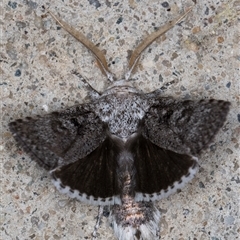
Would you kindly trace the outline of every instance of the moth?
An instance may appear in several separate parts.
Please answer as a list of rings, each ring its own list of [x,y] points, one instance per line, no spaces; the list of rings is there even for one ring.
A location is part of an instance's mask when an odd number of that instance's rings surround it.
[[[82,34],[53,14],[49,12],[59,25],[89,49],[95,57],[101,70],[106,76],[110,83],[106,90],[100,94],[89,85],[90,102],[74,106],[59,112],[54,112],[44,116],[28,117],[23,120],[19,119],[9,123],[9,128],[18,144],[36,160],[41,166],[50,171],[55,187],[61,192],[86,203],[100,206],[99,211],[99,217],[92,236],[96,237],[101,215],[104,206],[110,206],[110,214],[109,218],[117,238],[121,240],[136,239],[159,239],[159,229],[160,213],[153,202],[166,197],[180,189],[195,176],[198,168],[198,157],[201,151],[207,148],[225,121],[231,104],[226,101],[210,99],[197,101],[181,100],[163,96],[161,88],[149,93],[143,93],[134,88],[130,79],[131,74],[136,67],[141,54],[151,43],[178,23],[190,12],[191,8],[182,15],[148,36],[132,53],[128,67],[123,79],[117,80],[108,68],[107,62],[102,52],[89,40]]]

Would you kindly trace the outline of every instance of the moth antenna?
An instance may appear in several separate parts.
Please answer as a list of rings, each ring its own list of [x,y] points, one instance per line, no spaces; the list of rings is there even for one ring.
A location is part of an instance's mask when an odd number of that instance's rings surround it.
[[[88,91],[88,95],[92,101],[93,100],[94,100],[100,97],[101,95],[101,93],[99,92],[91,86],[91,85],[80,73],[75,70],[72,70],[71,73],[78,77],[87,89]]]
[[[128,65],[128,70],[126,74],[125,75],[125,79],[128,80],[131,75],[132,71],[136,68],[138,62],[141,54],[147,47],[159,37],[168,31],[181,21],[192,9],[194,7],[191,7],[187,9],[187,10],[184,14],[171,21],[167,24],[163,26],[156,31],[151,34],[141,42],[133,52],[130,58]]]
[[[106,77],[107,75],[108,80],[112,82],[115,78],[113,74],[110,72],[108,68],[106,59],[104,55],[101,50],[97,48],[95,44],[88,39],[80,32],[79,32],[76,30],[71,26],[70,25],[59,18],[50,11],[48,9],[49,14],[54,18],[59,25],[74,37],[79,41],[88,49],[92,52],[95,57],[102,72]]]

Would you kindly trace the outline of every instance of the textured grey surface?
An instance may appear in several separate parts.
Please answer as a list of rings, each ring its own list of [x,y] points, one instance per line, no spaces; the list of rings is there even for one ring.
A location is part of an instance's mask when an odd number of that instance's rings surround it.
[[[98,90],[103,90],[106,80],[97,67],[95,60],[84,47],[58,26],[52,18],[42,12],[41,5],[49,6],[48,1],[8,1],[4,0],[0,7],[3,30],[1,36],[1,79],[0,83],[2,104],[1,113],[1,201],[1,239],[90,239],[96,219],[97,207],[88,206],[60,194],[53,186],[47,172],[42,169],[17,147],[7,127],[8,122],[13,119],[45,113],[71,106],[77,102],[82,103],[86,94],[83,83],[75,76],[71,74],[71,70],[77,70]],[[162,239],[237,239],[240,232],[239,212],[240,200],[240,158],[240,112],[239,99],[240,91],[239,68],[240,61],[239,44],[239,21],[240,1],[208,1],[202,0],[196,5],[185,21],[171,30],[162,38],[153,43],[144,53],[137,72],[133,77],[137,88],[148,92],[161,87],[166,82],[175,81],[164,94],[180,98],[198,99],[213,98],[227,100],[233,104],[226,123],[211,146],[200,158],[200,171],[191,183],[180,192],[158,203],[162,215],[160,223]],[[146,35],[175,17],[193,3],[189,1],[179,2],[169,1],[168,4],[157,1],[102,1],[68,1],[52,1],[50,8],[53,12],[82,32],[105,52],[111,70],[120,77],[126,67],[128,54]],[[113,232],[104,217],[99,232],[99,239],[114,239]]]

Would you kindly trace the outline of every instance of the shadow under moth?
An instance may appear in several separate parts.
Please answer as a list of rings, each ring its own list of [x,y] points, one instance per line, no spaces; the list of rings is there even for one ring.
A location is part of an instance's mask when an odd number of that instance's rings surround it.
[[[15,139],[26,152],[43,167],[50,171],[54,184],[59,191],[86,203],[99,206],[99,216],[92,236],[96,237],[101,215],[104,206],[110,206],[110,214],[109,218],[117,238],[121,240],[136,239],[159,239],[159,230],[160,212],[154,205],[154,201],[164,198],[177,191],[193,178],[198,168],[198,156],[202,150],[207,148],[220,128],[223,126],[231,104],[226,101],[210,99],[197,101],[187,100],[178,100],[171,97],[163,97],[161,89],[148,93],[141,92],[132,86],[130,79],[131,73],[135,69],[141,54],[146,47],[184,18],[190,12],[191,7],[181,16],[160,28],[141,42],[133,52],[129,61],[128,68],[123,79],[117,80],[114,75],[110,72],[104,55],[90,40],[53,14],[49,12],[59,25],[89,49],[95,57],[101,70],[107,77],[110,83],[106,90],[100,94],[89,85],[89,95],[91,99],[90,103],[79,104],[59,112],[55,112],[34,118],[28,117],[23,120],[19,119],[9,123],[9,127]]]

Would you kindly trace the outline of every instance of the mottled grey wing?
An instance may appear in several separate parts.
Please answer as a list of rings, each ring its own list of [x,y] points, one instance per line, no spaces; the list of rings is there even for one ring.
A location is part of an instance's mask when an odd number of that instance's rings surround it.
[[[74,162],[86,156],[100,145],[106,137],[106,133],[104,124],[94,112],[90,108],[86,103],[82,105],[75,106],[60,112],[54,112],[42,117],[38,115],[35,119],[28,117],[23,120],[19,119],[9,124],[10,129],[14,137],[23,149],[30,154],[33,159],[46,169],[50,170],[60,166]]]
[[[146,114],[143,120],[143,128],[142,130],[143,136],[158,146],[182,154],[190,154],[194,155],[198,153],[203,149],[206,148],[218,131],[223,125],[226,119],[230,106],[229,102],[218,100],[207,100],[193,101],[189,100],[181,101],[175,100],[171,98],[159,98],[157,103],[151,106],[149,110]]]

